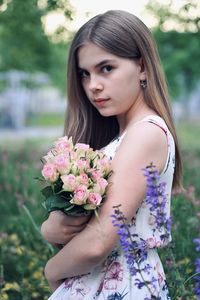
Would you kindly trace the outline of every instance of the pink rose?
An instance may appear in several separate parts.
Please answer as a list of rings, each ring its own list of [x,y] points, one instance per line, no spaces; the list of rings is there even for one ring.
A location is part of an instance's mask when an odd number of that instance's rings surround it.
[[[106,187],[108,184],[107,180],[103,179],[105,178],[102,178],[98,179],[97,183],[94,184],[93,189],[92,187],[93,192],[98,193],[101,195],[103,195],[105,192]]]
[[[75,147],[77,158],[82,158],[84,157],[85,159],[87,152],[88,152],[90,148],[89,149],[89,145],[81,143],[77,143],[75,146]]]
[[[98,178],[97,185],[98,183],[101,189],[101,194],[103,194],[104,193],[106,188],[108,184],[108,181],[106,179],[102,178],[100,178],[99,180]]]
[[[78,160],[73,160],[71,167],[71,172],[76,175],[79,175],[89,168],[89,164],[88,161],[87,161],[83,159],[76,159]]]
[[[89,168],[89,162],[87,160],[83,159],[78,159],[74,161],[73,160],[72,172],[75,174],[79,174],[83,172]]]
[[[62,185],[63,190],[71,192],[75,190],[78,185],[76,177],[72,174],[68,174],[70,175],[63,175],[62,174],[61,179],[63,182],[63,187]]]
[[[68,150],[69,151],[71,151],[73,149],[73,145],[71,137],[69,140],[67,136],[65,136],[60,138],[55,142],[55,146],[58,153],[65,152]]]
[[[88,198],[87,203],[91,204],[96,208],[101,203],[102,199],[102,197],[97,193],[90,193]]]
[[[54,162],[58,170],[61,174],[65,174],[69,173],[70,169],[70,163],[68,154],[60,154],[56,156]]]
[[[101,178],[101,172],[93,169],[92,169],[90,171],[92,179],[95,181],[96,181]]]
[[[81,185],[77,187],[74,191],[74,196],[70,202],[74,204],[81,205],[85,204],[88,197],[89,193],[86,186],[85,185]]]
[[[55,182],[58,179],[59,175],[57,171],[57,169],[55,165],[51,163],[48,163],[44,165],[42,170],[41,172],[44,178],[49,181],[51,182]]]
[[[89,149],[89,145],[87,144],[81,143],[77,143],[75,146],[75,148],[83,150],[85,150]]]
[[[108,175],[111,170],[111,164],[107,157],[102,158],[104,159],[99,159],[96,161],[96,165],[97,169],[99,169],[104,175]]]
[[[84,185],[87,186],[88,186],[89,182],[89,179],[86,173],[81,173],[80,176],[79,175],[77,179],[79,183]]]
[[[89,168],[89,164],[87,160],[83,159],[78,159],[76,163],[79,170],[79,171],[83,172],[82,171]]]
[[[51,152],[53,151],[48,151],[48,153],[42,158],[48,163],[53,163],[55,157],[53,153]]]

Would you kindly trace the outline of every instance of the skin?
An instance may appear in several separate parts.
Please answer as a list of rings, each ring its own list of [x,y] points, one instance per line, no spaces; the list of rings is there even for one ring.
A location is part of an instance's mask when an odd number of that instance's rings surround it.
[[[44,222],[43,223],[41,227],[41,232],[42,234],[48,242],[57,247],[60,248],[64,245],[68,243],[74,236],[85,228],[89,219],[89,217],[85,216],[78,217],[74,218],[75,217],[67,216],[61,211],[54,211],[49,214],[49,215],[48,219]]]
[[[166,161],[167,153],[167,140],[165,134],[159,127],[147,122],[135,124],[136,122],[149,115],[157,115],[146,104],[143,97],[143,91],[140,85],[140,80],[146,79],[145,71],[141,60],[136,62],[132,60],[119,57],[109,53],[103,49],[91,43],[89,43],[80,48],[78,55],[79,69],[81,81],[86,94],[91,102],[99,111],[104,116],[116,115],[118,120],[121,133],[126,131],[126,135],[120,145],[112,163],[113,174],[110,179],[111,183],[108,190],[106,201],[99,211],[99,218],[92,217],[86,226],[82,219],[83,224],[76,224],[77,227],[73,227],[73,222],[69,224],[69,218],[63,215],[63,222],[68,223],[65,230],[71,238],[68,239],[61,233],[64,227],[61,221],[53,220],[51,214],[42,231],[45,232],[46,225],[51,235],[50,241],[55,243],[63,241],[67,243],[57,254],[48,261],[45,270],[45,275],[52,289],[56,289],[65,278],[88,273],[94,267],[103,261],[116,244],[118,240],[116,229],[112,224],[110,216],[113,212],[113,206],[121,204],[121,209],[128,220],[131,220],[145,196],[146,181],[141,169],[144,168],[152,161],[155,165],[160,173],[163,169]],[[78,231],[70,231],[71,226]],[[61,216],[56,216],[60,220]],[[49,221],[51,226],[47,226]]]
[[[143,95],[140,84],[140,80],[145,80],[146,78],[145,72],[141,69],[141,60],[135,61],[118,57],[91,43],[89,43],[84,46],[79,49],[79,63],[80,75],[82,79],[82,84],[90,102],[96,107],[103,116],[109,116],[116,115],[120,126],[120,131],[124,130],[130,122],[134,122],[141,118],[136,111],[140,109],[144,115],[147,108],[143,100]],[[107,99],[106,103],[98,106],[98,101],[95,102],[95,99]]]

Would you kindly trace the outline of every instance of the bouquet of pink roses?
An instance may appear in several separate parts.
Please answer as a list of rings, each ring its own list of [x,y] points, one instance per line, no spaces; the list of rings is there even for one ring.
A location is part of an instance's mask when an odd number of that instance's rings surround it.
[[[111,173],[111,162],[101,150],[94,150],[87,145],[82,143],[73,144],[72,139],[65,136],[60,138],[54,143],[54,147],[44,156],[42,161],[44,164],[42,171],[43,178],[42,179],[48,185],[42,189],[42,193],[45,197],[44,206],[48,212],[55,210],[61,210],[67,214],[72,215],[89,215],[101,205],[106,193],[106,188],[108,184],[108,178]]]

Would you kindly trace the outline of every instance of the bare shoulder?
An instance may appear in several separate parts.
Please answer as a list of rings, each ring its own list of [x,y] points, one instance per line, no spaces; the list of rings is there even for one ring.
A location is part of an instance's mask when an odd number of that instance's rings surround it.
[[[167,138],[166,134],[163,129],[159,126],[155,124],[148,122],[141,122],[141,123],[134,125],[131,126],[127,132],[127,142],[131,142],[131,141],[135,140],[139,141],[143,143],[147,146],[155,146],[153,147],[162,146],[166,146],[167,142]]]
[[[129,159],[130,163],[132,162],[135,164],[140,163],[143,167],[150,163],[150,162],[154,162],[157,167],[161,171],[166,161],[167,153],[167,137],[164,131],[158,126],[149,122],[142,122],[131,126],[127,131],[116,154],[116,160],[120,159],[121,160]]]

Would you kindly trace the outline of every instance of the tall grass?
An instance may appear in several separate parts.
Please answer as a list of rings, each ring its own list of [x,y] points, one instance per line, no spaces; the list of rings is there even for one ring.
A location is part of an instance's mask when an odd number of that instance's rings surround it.
[[[45,146],[39,148],[39,143],[25,143],[16,147],[13,145],[5,150],[5,146],[0,148],[0,242],[0,299],[3,300],[43,300],[47,299],[50,292],[46,281],[43,274],[43,269],[47,260],[52,254],[52,249],[44,241],[41,237],[39,230],[40,225],[47,216],[41,205],[42,201],[42,197],[40,193],[39,182],[33,178],[38,176],[41,167],[40,160],[41,156],[46,152]],[[193,291],[195,278],[192,276],[195,272],[194,266],[194,262],[198,255],[194,249],[193,239],[200,236],[200,199],[200,186],[199,182],[200,174],[200,139],[198,139],[198,125],[184,125],[179,128],[179,133],[181,140],[184,165],[183,184],[185,188],[184,192],[174,195],[172,201],[173,229],[172,233],[173,237],[173,241],[169,248],[160,251],[166,273],[172,299],[182,299],[191,300],[196,298]],[[187,134],[191,131],[191,135]]]

